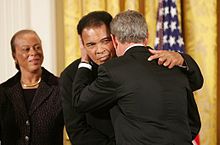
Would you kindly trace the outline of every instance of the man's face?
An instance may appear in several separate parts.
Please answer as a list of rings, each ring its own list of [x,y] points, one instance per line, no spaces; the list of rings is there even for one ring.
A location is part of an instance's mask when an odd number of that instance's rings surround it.
[[[87,53],[92,60],[94,62],[99,65],[105,62],[115,56],[115,49],[114,49],[110,35],[110,33],[107,29],[106,25],[102,24],[104,25],[93,27],[88,27],[82,30],[82,38],[83,44],[87,52]]]

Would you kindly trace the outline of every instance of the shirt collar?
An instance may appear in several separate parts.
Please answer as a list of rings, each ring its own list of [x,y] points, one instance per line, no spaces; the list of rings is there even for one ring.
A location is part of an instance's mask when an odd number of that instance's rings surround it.
[[[128,48],[126,48],[124,53],[130,49],[131,48],[137,46],[143,46],[145,45],[139,43],[137,44],[130,45]]]

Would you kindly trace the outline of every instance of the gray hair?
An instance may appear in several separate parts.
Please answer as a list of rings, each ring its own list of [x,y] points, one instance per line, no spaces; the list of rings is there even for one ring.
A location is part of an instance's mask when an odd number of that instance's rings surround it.
[[[143,41],[147,38],[147,34],[148,30],[146,21],[144,16],[140,13],[136,11],[132,10],[127,10],[127,11],[119,13],[113,19],[110,25],[111,33],[116,36],[121,43],[129,42],[129,43],[133,42],[134,43],[145,42]]]

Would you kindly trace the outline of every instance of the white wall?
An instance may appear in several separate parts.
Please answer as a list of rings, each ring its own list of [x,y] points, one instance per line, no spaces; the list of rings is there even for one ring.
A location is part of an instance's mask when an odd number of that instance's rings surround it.
[[[11,55],[10,40],[13,34],[21,29],[32,29],[36,31],[39,35],[41,39],[43,44],[44,54],[44,61],[43,66],[56,75],[56,44],[55,13],[55,0],[0,0],[0,83],[6,80],[17,72],[15,68],[13,60]]]

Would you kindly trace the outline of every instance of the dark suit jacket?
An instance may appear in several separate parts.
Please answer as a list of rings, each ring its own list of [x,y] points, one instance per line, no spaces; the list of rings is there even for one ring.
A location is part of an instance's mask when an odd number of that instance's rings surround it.
[[[193,97],[191,88],[188,80],[180,68],[176,67],[172,69],[168,69],[162,66],[157,65],[157,60],[149,62],[147,59],[150,55],[149,51],[144,47],[132,47],[126,52],[124,56],[111,60],[99,67],[98,77],[90,86],[89,80],[83,79],[91,77],[91,72],[85,68],[78,69],[73,87],[73,105],[76,107],[77,111],[87,112],[102,108],[110,103],[117,101],[116,105],[111,110],[111,115],[115,133],[117,145],[192,145],[192,128],[190,124],[193,124],[196,129],[196,133],[198,133],[200,126],[200,120],[197,108]],[[200,82],[203,82],[202,76],[201,78]],[[190,111],[190,109],[195,109],[195,111]]]
[[[19,71],[15,76],[14,76],[7,81],[0,85],[0,135],[1,145],[63,145],[63,128],[64,124],[62,112],[61,100],[59,94],[58,78],[43,68],[42,74],[41,81],[39,86],[34,97],[29,111],[27,111],[25,106],[22,88],[20,84],[20,79],[21,75]]]
[[[72,98],[72,85],[78,66],[80,59],[78,59],[70,64],[61,74],[60,81],[61,93],[63,109],[65,124],[67,132],[68,135],[70,140],[73,145],[113,145],[115,144],[113,127],[110,118],[109,110],[102,109],[102,110],[97,111],[89,113],[77,113],[73,107],[71,102]],[[95,65],[93,68],[92,74],[91,81],[95,79],[97,75],[97,70]]]

